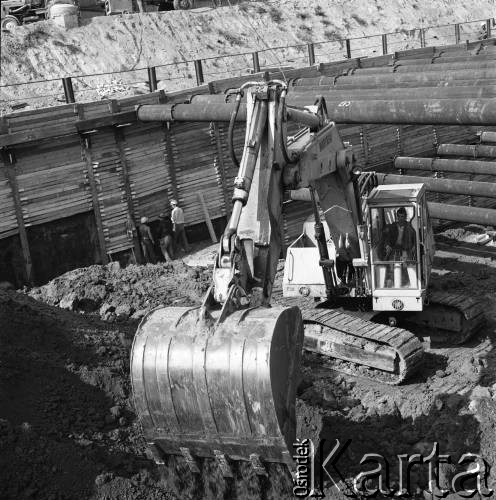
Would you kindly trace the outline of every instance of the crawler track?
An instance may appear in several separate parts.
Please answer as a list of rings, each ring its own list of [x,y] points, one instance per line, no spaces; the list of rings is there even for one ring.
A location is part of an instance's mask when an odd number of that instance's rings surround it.
[[[465,294],[457,294],[445,292],[433,292],[429,294],[429,305],[422,312],[413,314],[407,317],[409,322],[428,328],[428,335],[431,339],[431,343],[441,346],[451,346],[463,344],[471,337],[484,325],[485,321],[483,306],[479,303]]]
[[[274,302],[283,305],[297,305],[301,309],[305,327],[304,350],[324,356],[323,365],[338,371],[392,385],[398,385],[415,372],[420,365],[423,355],[422,343],[414,334],[404,329],[375,323],[353,315],[330,309],[315,308],[312,301],[305,299],[284,298],[276,291],[273,295]]]

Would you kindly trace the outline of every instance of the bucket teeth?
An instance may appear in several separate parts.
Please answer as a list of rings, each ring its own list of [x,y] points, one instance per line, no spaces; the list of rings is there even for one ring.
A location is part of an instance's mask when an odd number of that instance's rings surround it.
[[[250,460],[253,468],[256,474],[262,476],[268,476],[268,474],[260,459],[259,455],[255,454],[251,454],[250,456]]]
[[[148,457],[154,460],[155,464],[160,465],[164,465],[165,463],[163,456],[160,450],[155,444],[156,443],[148,443],[148,449],[152,457]]]
[[[190,449],[186,447],[179,447],[180,451],[186,462],[190,470],[193,474],[200,474],[200,470],[194,458],[191,453]]]
[[[214,452],[215,458],[220,468],[222,473],[225,478],[234,478],[234,475],[230,466],[227,458],[225,454],[218,450],[214,450]]]

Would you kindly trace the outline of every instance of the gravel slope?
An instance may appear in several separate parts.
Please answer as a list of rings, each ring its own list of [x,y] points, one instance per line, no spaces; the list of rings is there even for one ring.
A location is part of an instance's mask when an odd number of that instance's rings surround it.
[[[1,85],[140,68],[149,66],[170,65],[158,70],[158,78],[162,80],[161,88],[168,90],[195,86],[193,64],[186,65],[184,61],[262,50],[267,48],[359,37],[399,31],[395,41],[407,40],[406,46],[418,46],[418,39],[409,39],[409,30],[422,26],[433,26],[489,18],[496,13],[496,0],[423,0],[409,1],[405,0],[345,1],[276,0],[269,2],[253,2],[215,9],[201,9],[190,11],[175,11],[92,18],[84,26],[65,31],[47,21],[21,27],[13,32],[2,32],[1,49]],[[137,94],[145,91],[146,71],[115,74],[111,77],[86,78],[74,82],[78,101]],[[9,103],[21,105],[22,100],[34,95],[59,94],[49,99],[27,100],[26,104],[33,107],[52,105],[63,98],[59,82],[2,88],[0,96],[4,113],[10,110]],[[251,66],[251,56],[231,60],[221,59],[205,64],[204,71],[208,80],[224,78],[234,74],[246,73]],[[291,50],[268,52],[261,56],[261,65],[300,64],[306,52]],[[326,60],[343,58],[344,44],[335,43],[318,49],[326,52]],[[360,46],[374,46],[375,53],[380,53],[380,38],[352,43],[354,51]],[[453,41],[453,28],[446,30],[446,37]],[[480,27],[476,22],[474,30]]]

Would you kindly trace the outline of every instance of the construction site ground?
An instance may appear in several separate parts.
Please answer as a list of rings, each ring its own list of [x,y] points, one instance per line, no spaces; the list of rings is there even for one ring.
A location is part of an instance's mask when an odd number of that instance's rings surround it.
[[[25,291],[0,290],[0,401],[0,499],[172,499],[223,498],[227,499],[290,498],[292,483],[286,467],[270,465],[268,478],[259,479],[247,463],[234,464],[236,481],[226,481],[213,461],[201,461],[202,477],[192,476],[182,458],[170,457],[162,469],[147,458],[130,395],[129,360],[131,343],[141,316],[157,306],[198,304],[210,283],[214,247],[206,244],[184,259],[171,263],[122,268],[116,263],[71,271],[40,287]],[[397,455],[420,453],[427,457],[437,441],[441,454],[450,454],[455,464],[463,453],[479,453],[490,465],[496,463],[496,330],[496,262],[490,248],[473,243],[485,228],[474,227],[449,229],[436,238],[448,249],[439,251],[434,262],[434,288],[466,293],[486,304],[487,326],[464,346],[428,350],[423,367],[411,380],[399,387],[387,386],[322,369],[319,359],[305,356],[297,401],[297,434],[300,438],[352,441],[338,466],[347,479],[361,471],[360,460],[365,453],[381,453],[391,463],[392,487],[398,479]],[[422,499],[428,478],[428,467],[421,466],[412,468],[412,493]],[[457,472],[456,465],[442,472],[445,479]],[[488,486],[496,487],[494,468]],[[336,498],[336,490],[327,490],[327,498]]]
[[[129,369],[131,344],[141,317],[157,306],[198,304],[211,282],[213,246],[205,245],[196,252],[171,264],[119,267],[118,263],[73,270],[41,287],[15,291],[0,282],[0,498],[53,500],[200,499],[278,499],[291,497],[292,478],[283,465],[270,465],[268,478],[258,477],[248,463],[234,463],[235,481],[225,480],[214,462],[200,461],[201,476],[192,475],[182,458],[169,457],[160,469],[149,459],[131,399]],[[398,31],[408,41],[414,28],[494,17],[496,0],[473,0],[453,2],[449,0],[301,1],[253,2],[197,12],[165,12],[84,19],[84,25],[66,32],[44,21],[1,34],[1,84],[35,84],[0,88],[0,113],[50,106],[64,101],[60,80],[47,83],[42,80],[171,64],[158,71],[159,87],[167,91],[195,86],[193,65],[183,65],[184,61],[336,38],[342,39]],[[352,440],[338,467],[348,479],[361,471],[360,460],[367,453],[381,453],[391,464],[392,487],[398,479],[397,455],[419,453],[427,457],[437,441],[441,454],[449,454],[456,465],[441,468],[443,485],[457,470],[456,461],[466,452],[478,453],[493,467],[488,486],[496,489],[496,263],[493,243],[481,247],[476,240],[486,228],[458,226],[437,235],[439,245],[432,279],[435,288],[467,294],[485,304],[487,325],[465,345],[440,349],[428,347],[423,366],[408,382],[395,388],[325,370],[317,357],[305,356],[297,401],[297,436],[315,441]],[[140,74],[123,73],[75,79],[76,100],[97,100],[146,93],[146,70]],[[217,79],[248,73],[246,60],[222,59],[206,68]],[[428,477],[427,467],[414,467],[411,474],[413,494],[423,499]],[[277,67],[302,55],[289,50],[281,53],[269,52],[264,63]],[[338,498],[339,492],[329,487],[326,498]],[[340,50],[332,58],[343,58],[344,43]],[[418,39],[411,39],[411,46],[418,47]],[[376,55],[382,52],[378,41]]]

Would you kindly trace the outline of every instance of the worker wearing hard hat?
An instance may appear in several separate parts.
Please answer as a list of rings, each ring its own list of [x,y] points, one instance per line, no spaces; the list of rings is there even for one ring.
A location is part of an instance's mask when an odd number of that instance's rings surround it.
[[[183,210],[179,206],[177,200],[171,198],[170,203],[172,210],[171,217],[173,225],[174,237],[176,251],[179,247],[178,245],[180,241],[185,252],[189,252],[189,248],[185,232],[184,221],[184,214]]]
[[[154,248],[154,239],[152,234],[148,223],[149,221],[147,217],[141,217],[140,223],[138,227],[138,232],[142,250],[145,263],[156,263],[156,258]]]
[[[173,250],[173,240],[174,236],[173,229],[173,225],[170,217],[164,212],[159,215],[159,220],[160,220],[158,229],[159,235],[159,241],[161,250],[166,262],[170,262],[174,259]]]

